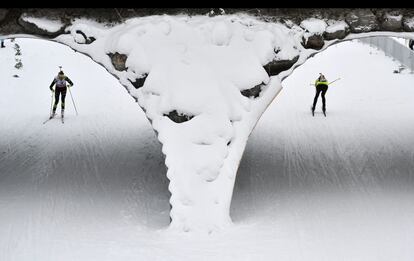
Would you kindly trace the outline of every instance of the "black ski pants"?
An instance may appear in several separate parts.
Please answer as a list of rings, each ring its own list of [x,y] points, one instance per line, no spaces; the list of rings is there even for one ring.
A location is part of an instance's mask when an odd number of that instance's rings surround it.
[[[65,100],[67,89],[67,87],[61,88],[56,87],[55,90],[55,100],[53,108],[53,112],[55,112],[59,101],[59,96],[61,96],[61,109],[64,110],[65,108]]]
[[[315,95],[312,109],[315,110],[315,109],[320,92],[321,94],[323,106],[322,104],[322,110],[325,111],[326,109],[326,102],[325,95],[328,89],[328,85],[322,84],[320,84],[316,86],[316,93]]]

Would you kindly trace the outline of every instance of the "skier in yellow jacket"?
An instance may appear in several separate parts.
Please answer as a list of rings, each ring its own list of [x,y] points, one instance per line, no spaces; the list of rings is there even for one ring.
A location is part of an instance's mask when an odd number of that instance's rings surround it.
[[[311,109],[312,110],[312,114],[314,117],[314,113],[318,98],[320,93],[321,93],[322,101],[322,110],[325,116],[326,116],[326,102],[325,95],[328,89],[328,82],[325,76],[321,73],[320,74],[318,78],[317,78],[315,82],[316,92],[314,99],[313,105]]]

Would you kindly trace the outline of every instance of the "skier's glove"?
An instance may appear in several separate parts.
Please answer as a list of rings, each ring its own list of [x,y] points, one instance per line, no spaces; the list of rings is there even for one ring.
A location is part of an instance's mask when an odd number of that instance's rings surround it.
[[[54,89],[50,89],[52,93],[53,91],[54,93]]]

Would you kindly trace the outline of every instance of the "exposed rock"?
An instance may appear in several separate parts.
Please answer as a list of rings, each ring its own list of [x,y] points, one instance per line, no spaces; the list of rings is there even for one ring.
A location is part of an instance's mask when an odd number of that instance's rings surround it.
[[[403,17],[402,24],[403,22],[403,27],[404,31],[413,32],[414,30],[414,17],[405,17],[404,19]]]
[[[263,83],[249,89],[243,90],[241,92],[242,95],[250,98],[252,97],[256,98],[259,97],[261,90],[264,85]]]
[[[275,76],[279,74],[280,72],[285,71],[289,69],[298,61],[299,57],[298,55],[291,60],[281,60],[277,61],[277,60],[272,61],[264,66],[264,68],[270,77],[271,76]]]
[[[349,33],[350,32],[348,24],[345,21],[341,20],[339,21],[333,21],[329,22],[331,23],[326,29],[326,30],[323,35],[324,39],[327,40],[342,39],[346,37]]]
[[[143,77],[139,78],[137,78],[133,83],[132,81],[128,79],[131,83],[136,89],[141,88],[143,86],[146,79],[148,75],[149,74],[144,74]]]
[[[325,32],[323,35],[324,39],[326,40],[343,39],[348,35],[349,31],[347,30],[337,30],[339,31],[331,32]]]
[[[402,29],[402,16],[400,13],[396,12],[391,12],[393,13],[384,13],[381,18],[381,29],[387,31],[401,31]]]
[[[85,44],[89,44],[95,41],[97,39],[93,37],[87,37],[85,33],[84,33],[80,30],[76,30],[77,35],[78,34],[81,34],[83,36],[85,40]]]
[[[0,30],[2,34],[11,34],[22,33],[46,36],[51,33],[43,30],[39,31],[31,26],[21,22],[20,16],[24,13],[32,17],[45,17],[51,19],[58,19],[67,25],[76,18],[82,18],[94,20],[111,25],[122,23],[125,19],[153,15],[176,15],[180,14],[195,15],[206,15],[209,11],[214,10],[214,14],[231,14],[243,12],[257,16],[264,21],[277,22],[290,21],[298,25],[304,20],[311,17],[326,20],[332,19],[337,20],[341,20],[345,19],[350,26],[351,33],[358,33],[379,30],[398,30],[402,28],[406,31],[414,31],[413,26],[403,18],[400,25],[400,18],[393,18],[395,13],[399,13],[405,16],[413,17],[414,9],[408,8],[381,9],[377,8],[366,9],[348,8],[280,8],[226,8],[222,9],[202,8],[118,8],[116,13],[113,8],[92,8],[88,9],[82,8],[12,8],[8,9],[2,8],[0,11],[0,22],[2,26]],[[326,35],[330,40],[337,36],[340,38],[344,36],[344,32],[337,32],[336,36]],[[385,19],[381,18],[384,13],[392,14]],[[85,42],[93,42],[92,37],[87,37]],[[59,35],[57,34],[49,37],[51,38]]]
[[[94,37],[89,37],[88,39],[87,37],[86,44],[89,44],[95,41],[97,39]]]
[[[8,12],[8,10],[6,9],[0,9],[0,23],[5,19]]]
[[[377,30],[379,29],[379,25],[376,17],[370,10],[366,9],[357,9],[352,12],[348,13],[345,18],[346,22],[349,24],[351,32],[356,33],[368,32]]]
[[[212,9],[208,12],[208,16],[211,17],[219,15],[224,15],[225,13],[224,9],[222,8],[210,8]]]
[[[182,123],[190,120],[195,116],[191,115],[187,115],[183,113],[179,113],[175,110],[172,111],[168,113],[170,114],[164,114],[164,116],[166,116],[172,120],[173,121],[177,123]]]
[[[108,55],[111,59],[111,61],[113,65],[116,70],[121,71],[127,70],[127,68],[125,65],[127,59],[127,55],[123,54],[119,54],[118,52],[114,53],[109,53]]]
[[[311,49],[320,50],[324,45],[323,35],[315,34],[310,36],[307,39],[303,38],[302,39],[302,45],[307,49]]]

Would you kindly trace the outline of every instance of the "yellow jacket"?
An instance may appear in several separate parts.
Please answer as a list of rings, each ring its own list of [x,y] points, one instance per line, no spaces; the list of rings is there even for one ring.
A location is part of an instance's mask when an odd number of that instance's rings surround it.
[[[319,81],[319,80],[318,78],[315,82],[315,86],[322,85],[320,84],[327,85],[328,85],[328,81],[327,80],[323,81]]]

